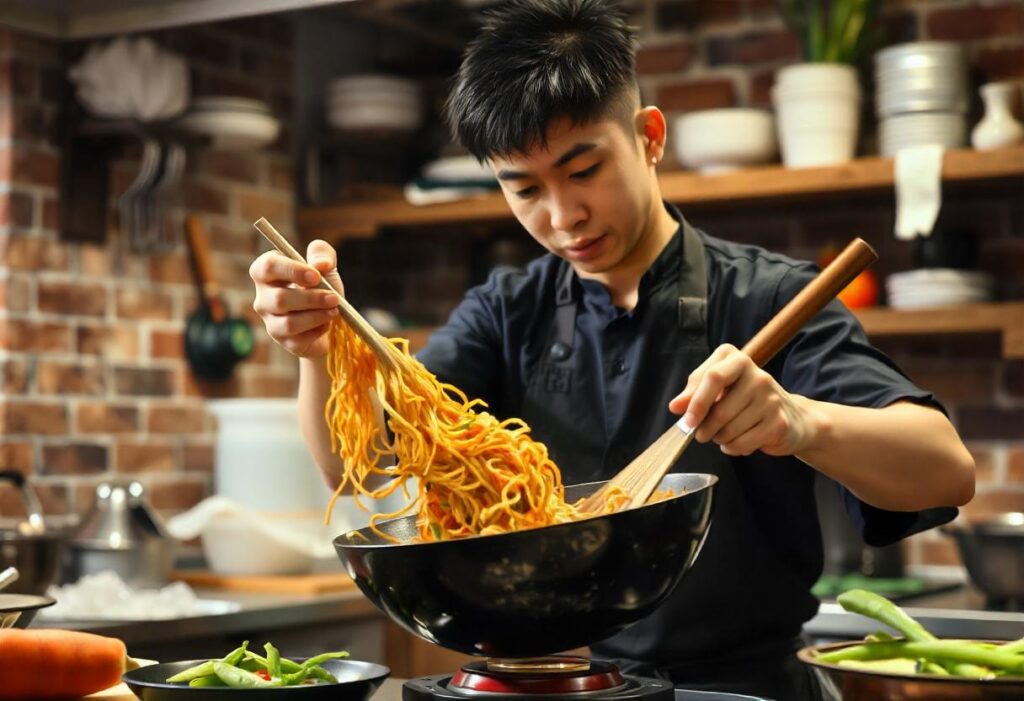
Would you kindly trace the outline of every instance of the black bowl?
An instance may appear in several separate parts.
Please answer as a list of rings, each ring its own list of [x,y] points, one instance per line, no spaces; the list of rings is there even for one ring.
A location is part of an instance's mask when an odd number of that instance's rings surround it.
[[[238,689],[219,687],[196,688],[183,684],[167,683],[165,679],[206,660],[191,660],[150,665],[127,672],[122,680],[141,701],[246,701],[277,701],[281,699],[285,701],[364,701],[371,697],[391,671],[387,667],[369,662],[349,660],[329,660],[320,664],[340,681],[336,684],[323,684],[280,688]]]
[[[393,545],[366,528],[339,536],[333,543],[348,571],[364,594],[398,624],[428,641],[459,652],[496,657],[529,657],[567,650],[595,642],[620,631],[651,613],[667,598],[695,560],[710,524],[715,476],[702,474],[669,474],[659,486],[681,495],[641,507],[569,523],[492,536],[478,536],[439,542],[412,542],[417,536],[414,515],[381,523],[380,529],[402,541]],[[603,482],[566,487],[566,500],[573,501],[593,493]]]
[[[0,628],[14,627],[19,628],[26,628],[32,621],[39,609],[54,605],[56,601],[52,597],[15,593],[0,593]]]

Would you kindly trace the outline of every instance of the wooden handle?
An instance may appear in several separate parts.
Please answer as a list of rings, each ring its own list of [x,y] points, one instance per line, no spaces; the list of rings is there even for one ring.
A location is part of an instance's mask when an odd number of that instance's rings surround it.
[[[340,278],[335,275],[321,275],[319,287],[335,292],[339,299],[338,307],[340,315],[375,353],[380,360],[392,365],[397,365],[396,356],[397,352],[392,345],[371,326],[345,298],[338,282]],[[297,262],[308,263],[305,259],[264,217],[254,222],[254,227],[272,244],[277,251]]]
[[[831,263],[790,301],[743,347],[743,352],[750,356],[758,366],[762,367],[795,336],[802,327],[857,276],[878,259],[877,253],[867,242],[857,237]]]
[[[185,222],[186,234],[203,300],[210,312],[211,318],[216,322],[222,322],[226,317],[226,311],[220,296],[219,286],[213,275],[208,245],[201,223],[195,215],[187,215]]]

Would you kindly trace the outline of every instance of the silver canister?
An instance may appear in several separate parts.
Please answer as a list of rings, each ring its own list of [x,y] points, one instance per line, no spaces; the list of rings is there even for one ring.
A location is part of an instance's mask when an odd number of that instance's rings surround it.
[[[111,481],[98,484],[94,506],[66,548],[65,581],[76,581],[84,575],[111,570],[130,586],[141,587],[159,587],[166,584],[173,564],[175,542],[167,533],[162,522],[144,497],[144,488],[139,481]]]

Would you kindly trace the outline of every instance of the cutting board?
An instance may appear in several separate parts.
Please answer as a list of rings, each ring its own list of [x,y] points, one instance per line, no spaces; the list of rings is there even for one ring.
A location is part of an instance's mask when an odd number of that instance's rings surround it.
[[[355,589],[355,583],[346,572],[339,572],[293,575],[228,575],[199,570],[180,570],[171,573],[172,580],[182,581],[196,588],[200,588],[267,593],[276,593],[317,594]]]
[[[116,686],[106,690],[82,698],[82,701],[138,701],[137,698],[123,682]]]

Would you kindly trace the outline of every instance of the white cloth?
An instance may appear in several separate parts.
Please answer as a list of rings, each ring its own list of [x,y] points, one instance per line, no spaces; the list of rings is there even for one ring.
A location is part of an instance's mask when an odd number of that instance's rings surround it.
[[[940,145],[918,145],[898,150],[895,157],[894,172],[896,199],[895,235],[898,240],[911,240],[918,236],[926,237],[930,235],[938,216],[941,206],[941,184],[944,147]]]

